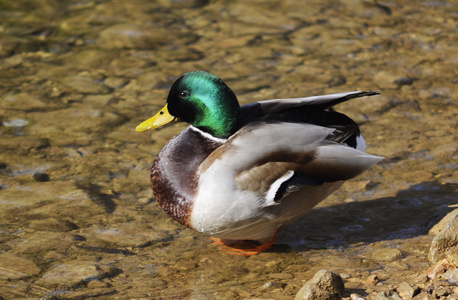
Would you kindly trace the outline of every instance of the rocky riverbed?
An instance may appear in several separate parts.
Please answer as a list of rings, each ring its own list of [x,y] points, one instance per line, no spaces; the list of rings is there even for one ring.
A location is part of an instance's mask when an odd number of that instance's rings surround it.
[[[454,1],[208,1],[204,0],[102,1],[17,0],[0,2],[0,201],[0,299],[299,299],[458,299],[458,241],[457,100],[458,4]],[[178,124],[150,133],[135,133],[135,126],[163,106],[170,85],[184,72],[204,69],[224,79],[233,89],[242,104],[265,99],[298,97],[356,90],[380,90],[380,96],[354,100],[335,107],[360,123],[370,153],[386,157],[383,161],[344,186],[292,226],[280,234],[273,248],[253,257],[232,256],[220,251],[207,238],[172,221],[156,204],[149,187],[149,169],[158,151],[186,125]]]

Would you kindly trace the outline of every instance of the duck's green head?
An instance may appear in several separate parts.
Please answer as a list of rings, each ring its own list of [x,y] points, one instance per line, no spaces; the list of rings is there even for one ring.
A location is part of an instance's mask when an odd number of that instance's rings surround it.
[[[178,79],[172,86],[167,99],[167,104],[158,114],[139,125],[136,129],[138,131],[143,131],[156,128],[176,120],[186,122],[218,138],[226,138],[233,134],[240,127],[240,107],[236,97],[232,90],[218,77],[207,72],[199,71],[193,71],[185,74]]]

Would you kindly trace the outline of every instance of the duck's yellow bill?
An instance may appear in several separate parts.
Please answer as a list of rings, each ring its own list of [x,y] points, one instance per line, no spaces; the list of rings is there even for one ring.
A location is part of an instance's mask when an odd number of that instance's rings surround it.
[[[170,114],[167,107],[167,103],[157,114],[138,125],[135,130],[138,132],[141,132],[146,131],[151,129],[155,129],[164,125],[168,124],[168,123],[177,121],[177,119],[171,115]]]

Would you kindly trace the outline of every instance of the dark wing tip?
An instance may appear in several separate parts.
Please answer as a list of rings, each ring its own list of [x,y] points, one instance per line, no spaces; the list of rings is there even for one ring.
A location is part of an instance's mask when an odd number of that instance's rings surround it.
[[[342,102],[352,99],[361,97],[378,95],[381,93],[378,91],[360,91],[358,92],[346,95],[339,103]]]
[[[363,91],[359,94],[361,95],[357,95],[360,97],[369,96],[379,95],[382,94],[378,91]]]

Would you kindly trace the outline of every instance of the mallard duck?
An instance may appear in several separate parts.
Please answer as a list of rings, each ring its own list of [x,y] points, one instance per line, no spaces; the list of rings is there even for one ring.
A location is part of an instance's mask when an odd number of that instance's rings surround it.
[[[242,240],[258,241],[251,249],[238,249],[234,252],[248,255],[255,254],[272,246],[278,232],[291,224],[332,193],[346,181],[358,175],[383,158],[364,153],[365,144],[357,124],[347,116],[332,109],[334,105],[359,97],[377,95],[377,91],[360,91],[302,98],[282,99],[262,101],[240,106],[234,93],[219,77],[203,71],[195,71],[184,74],[171,86],[165,106],[156,115],[137,126],[136,131],[154,129],[174,121],[187,122],[191,125],[176,136],[160,151],[153,164],[151,172],[151,185],[158,204],[173,218],[184,225],[204,234],[218,238],[219,243],[235,247],[231,242]]]

